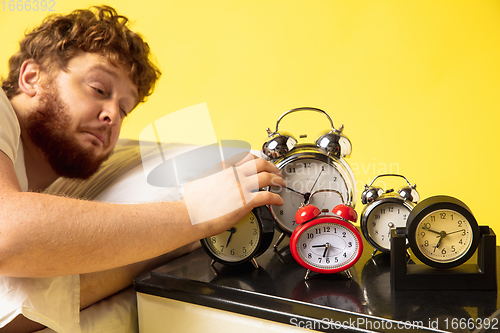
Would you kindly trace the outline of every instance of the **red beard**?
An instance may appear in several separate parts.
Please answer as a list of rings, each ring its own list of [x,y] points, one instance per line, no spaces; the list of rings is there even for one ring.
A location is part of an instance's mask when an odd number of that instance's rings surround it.
[[[97,156],[91,148],[86,148],[81,145],[75,137],[66,132],[70,127],[71,119],[67,105],[60,100],[58,90],[49,88],[48,92],[42,92],[39,105],[31,111],[26,120],[26,127],[27,133],[34,144],[43,151],[52,168],[59,176],[70,178],[86,179],[93,175],[98,170],[101,165],[109,156]],[[110,143],[109,138],[106,142]]]

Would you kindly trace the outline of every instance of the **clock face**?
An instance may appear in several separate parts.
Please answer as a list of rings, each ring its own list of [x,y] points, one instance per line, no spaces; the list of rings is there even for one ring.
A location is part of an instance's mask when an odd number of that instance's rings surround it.
[[[363,215],[362,230],[370,244],[380,251],[389,252],[391,247],[391,229],[399,227],[405,227],[410,213],[410,204],[405,205],[401,200],[394,199],[388,202],[384,201],[375,202],[369,207],[368,207]]]
[[[280,206],[271,206],[272,212],[277,221],[278,225],[284,233],[291,234],[296,227],[295,218],[295,214],[304,202],[305,203],[313,192],[322,189],[334,189],[342,194],[343,199],[335,192],[322,192],[314,195],[309,203],[316,206],[324,213],[330,212],[336,205],[346,202],[350,196],[346,183],[340,172],[332,165],[325,161],[313,158],[300,158],[279,167],[287,185],[286,187],[271,187],[270,191],[279,194],[284,200],[284,205]]]
[[[473,233],[471,225],[467,219],[461,213],[448,209],[439,209],[428,214],[418,223],[415,234],[415,239],[416,245],[421,253],[427,258],[433,261],[441,263],[449,263],[461,258],[469,251],[473,242]]]
[[[356,263],[361,255],[363,246],[361,236],[355,227],[345,221],[330,217],[324,217],[303,224],[293,232],[290,242],[290,249],[296,261],[304,267],[313,271],[323,273],[336,273],[347,269]]]
[[[222,233],[202,240],[202,244],[211,256],[216,260],[224,263],[231,264],[239,263],[247,260],[253,256],[258,249],[261,235],[261,227],[253,211],[248,214],[234,226],[230,229]]]

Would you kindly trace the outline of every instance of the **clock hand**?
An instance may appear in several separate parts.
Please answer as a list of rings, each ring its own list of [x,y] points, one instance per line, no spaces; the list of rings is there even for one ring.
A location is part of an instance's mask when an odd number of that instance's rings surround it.
[[[322,244],[314,245],[310,246],[313,248],[326,247],[325,251],[330,247],[331,247],[342,250],[341,248],[337,247],[334,246],[329,243],[325,243],[327,244]]]
[[[446,234],[448,235],[460,232],[462,232],[466,229],[463,229],[459,230],[448,233]]]
[[[227,248],[229,244],[233,234],[237,231],[236,230],[234,227],[229,230],[226,230],[230,232],[230,234],[227,241],[226,248]]]
[[[328,243],[325,244],[325,249],[323,254],[323,258],[325,258],[327,253],[330,246],[330,244]]]
[[[318,175],[310,191],[308,192],[310,193],[312,192],[316,184],[319,179],[319,178],[323,171],[323,168]]]
[[[424,230],[429,231],[433,233],[435,233],[441,235],[441,232],[436,231],[424,226],[424,227],[421,228]]]
[[[440,234],[440,237],[437,244],[435,248],[439,248],[440,245],[442,240],[446,237],[446,234],[443,230]]]
[[[303,196],[304,198],[306,195],[293,189],[289,187],[284,187],[287,189],[293,192]]]

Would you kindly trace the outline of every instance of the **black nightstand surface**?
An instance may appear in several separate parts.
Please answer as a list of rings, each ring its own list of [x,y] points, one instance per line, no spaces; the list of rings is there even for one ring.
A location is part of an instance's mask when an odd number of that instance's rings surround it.
[[[287,237],[276,252],[271,247],[261,256],[256,259],[260,267],[256,269],[249,263],[239,266],[210,265],[211,260],[201,248],[135,279],[134,287],[137,292],[199,305],[300,327],[326,332],[349,331],[406,332],[427,332],[438,331],[471,332],[487,326],[494,331],[500,330],[497,314],[498,304],[497,291],[392,291],[390,281],[390,255],[378,253],[372,258],[373,249],[365,240],[363,256],[350,270],[353,279],[348,279],[345,273],[326,275],[312,273],[307,281],[303,280],[306,270],[295,262],[291,255]],[[474,256],[469,262],[476,262]]]

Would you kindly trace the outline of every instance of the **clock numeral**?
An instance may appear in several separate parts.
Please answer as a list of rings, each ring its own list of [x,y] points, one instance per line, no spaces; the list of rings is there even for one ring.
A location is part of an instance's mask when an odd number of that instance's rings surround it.
[[[311,168],[311,163],[304,163],[304,167],[307,168]]]
[[[318,234],[316,235],[321,234],[321,229],[320,228],[316,228],[315,231],[315,233]]]
[[[253,217],[250,217],[250,223],[254,223],[255,221],[255,217],[251,216]]]
[[[377,214],[375,216],[375,220],[377,220],[381,218],[381,216]]]
[[[243,247],[243,253],[245,254],[247,251],[245,247]]]
[[[289,173],[295,173],[296,171],[296,169],[292,167],[291,166],[288,170]]]
[[[328,264],[330,264],[330,259],[328,258],[327,257],[325,263]]]
[[[279,214],[282,215],[284,214],[284,211],[282,210],[280,210]]]
[[[312,258],[312,254],[310,253],[309,252],[307,256],[310,260]]]
[[[427,240],[425,240],[424,245],[426,247],[430,246],[429,245],[429,241]]]
[[[346,234],[348,234],[346,232],[342,232],[343,239],[344,238],[346,238]]]
[[[234,255],[235,253],[234,249],[231,249],[230,253],[232,254],[230,255]]]
[[[257,235],[257,229],[253,229],[253,235]]]
[[[452,245],[451,247],[451,251],[454,252],[456,252],[455,245]]]
[[[385,214],[385,208],[383,208],[380,210],[380,214]]]
[[[446,253],[447,253],[445,248],[443,248],[441,252],[444,256]]]
[[[457,222],[458,226],[458,227],[462,227],[463,222],[464,221],[460,220]]]
[[[324,227],[324,230],[322,230],[326,233],[330,233],[331,228],[329,227]]]
[[[352,242],[348,242],[348,247],[352,247]]]
[[[440,213],[440,218],[442,219],[446,219],[446,213]]]
[[[431,222],[434,222],[435,220],[435,216],[431,216],[430,218]],[[429,226],[430,228],[430,223]]]
[[[215,237],[211,237],[211,242],[215,244],[217,242],[217,238]]]
[[[305,250],[307,248],[307,244],[305,243],[304,242],[302,246]]]
[[[313,239],[314,238],[314,234],[312,233],[308,233],[307,236],[308,239]]]
[[[392,207],[388,207],[388,211],[391,212],[395,211],[394,210],[394,207],[390,206]]]
[[[253,246],[253,240],[250,240],[249,243],[250,246]]]

